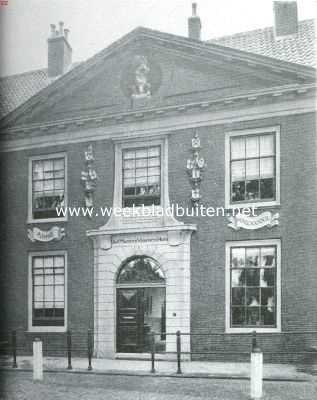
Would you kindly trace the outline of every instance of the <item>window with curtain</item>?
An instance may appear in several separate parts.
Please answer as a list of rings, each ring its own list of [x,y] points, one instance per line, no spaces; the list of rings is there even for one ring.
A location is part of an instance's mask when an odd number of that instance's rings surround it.
[[[230,314],[231,327],[276,327],[276,303],[277,287],[276,283],[277,249],[275,245],[261,246],[245,246],[241,247],[237,245],[230,248],[230,290],[231,294],[230,299]]]
[[[65,306],[65,255],[32,256],[32,326],[64,326]]]
[[[160,205],[161,201],[161,150],[160,146],[152,146],[152,147],[125,149],[122,153],[122,163],[123,207],[142,206]]]
[[[271,201],[276,199],[276,138],[274,133],[268,133],[266,134],[256,135],[234,136],[230,138],[230,168],[231,190],[230,197],[232,203],[236,203],[264,201]]]
[[[33,219],[40,219],[59,218],[56,212],[56,208],[65,206],[65,157],[59,157],[57,158],[51,158],[32,161],[32,215]]]

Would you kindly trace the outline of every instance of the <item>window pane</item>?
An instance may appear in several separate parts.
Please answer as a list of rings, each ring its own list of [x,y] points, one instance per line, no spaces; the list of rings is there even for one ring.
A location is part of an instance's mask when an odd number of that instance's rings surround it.
[[[257,159],[253,159],[251,160],[247,160],[246,163],[246,178],[247,180],[258,179],[259,177],[259,160]]]
[[[148,161],[148,165],[149,167],[154,166],[159,166],[160,164],[160,160],[157,156],[157,158],[150,158]]]
[[[261,250],[261,267],[271,267],[275,266],[275,247],[262,247]]]
[[[34,279],[34,285],[42,285],[44,284],[44,280],[42,275],[36,276],[35,274]]]
[[[232,325],[244,325],[246,321],[245,319],[246,315],[245,317],[246,308],[244,307],[238,307],[234,306],[236,307],[232,307]]]
[[[275,312],[274,308],[262,307],[261,308],[261,313],[263,317],[262,320],[264,325],[273,326],[275,325]]]
[[[52,301],[53,301],[54,295],[54,290],[53,286],[45,286],[45,302]]]
[[[236,137],[238,138],[232,138],[231,141],[231,158],[232,160],[237,159],[241,159],[245,158],[245,139],[240,137]]]
[[[235,287],[244,286],[246,282],[246,271],[241,269],[233,269],[231,273],[232,281],[232,287]]]
[[[249,267],[255,267],[259,266],[259,260],[260,250],[259,248],[255,248],[249,247],[251,248],[246,248],[246,265]]]
[[[136,162],[136,168],[142,168],[147,167],[147,159],[137,159]]]
[[[132,149],[132,151],[124,151],[123,153],[125,161],[127,159],[134,159],[135,157],[135,153]]]
[[[64,286],[55,286],[55,301],[63,301],[64,299]]]
[[[54,170],[57,171],[61,170],[62,172],[64,169],[64,159],[62,158],[58,159],[55,159],[54,162]]]
[[[247,136],[246,139],[246,158],[257,157],[259,157],[259,137],[257,136]]]
[[[275,282],[275,273],[273,268],[267,268],[265,269],[261,269],[261,287],[274,286]]]
[[[247,307],[247,324],[250,325],[259,325],[260,323],[260,307]]]
[[[125,170],[124,173],[124,181],[125,181],[130,178],[134,178],[135,174],[135,170],[132,170],[128,169],[130,170]]]
[[[135,176],[138,177],[145,177],[146,180],[147,173],[147,169],[141,168],[143,169],[139,169],[135,170]]]
[[[260,284],[260,271],[257,269],[247,269],[246,272],[246,285],[249,286],[257,286],[257,288]]]
[[[266,306],[271,309],[275,308],[274,307],[274,289],[272,288],[262,288],[261,291],[261,304],[262,306]]]
[[[259,306],[260,304],[260,289],[256,288],[247,288],[246,291],[246,297],[247,305],[250,306]]]
[[[54,265],[56,268],[59,267],[63,267],[64,265],[64,256],[55,256],[54,259]]]
[[[38,257],[34,257],[33,260],[33,264],[34,268],[43,268],[43,258]]]
[[[159,146],[154,146],[156,147],[150,147],[148,150],[148,156],[151,157],[159,157],[160,153],[160,149]]]
[[[62,179],[57,179],[54,181],[55,185],[54,188],[57,189],[63,189],[64,187],[64,180]]]
[[[44,172],[44,179],[52,179],[54,178],[54,174],[52,170],[50,171],[48,171]]]
[[[274,135],[272,134],[265,134],[267,135],[262,135],[260,138],[260,156],[265,156],[274,155]]]
[[[231,252],[232,266],[233,267],[240,267],[240,268],[245,266],[245,248],[232,248]]]
[[[261,178],[270,178],[274,176],[274,159],[270,157],[268,158],[264,158],[260,160],[260,174]]]
[[[43,287],[41,286],[35,286],[34,289],[34,301],[36,302],[43,301],[44,297]]]
[[[136,158],[146,158],[148,157],[147,150],[148,149],[137,149],[136,152]]]
[[[45,171],[49,171],[53,170],[53,160],[47,160],[43,161],[43,167],[45,173]]]
[[[234,287],[233,289],[232,287],[232,304],[235,305],[244,305],[245,303],[245,288]]]
[[[124,169],[134,169],[135,167],[135,159],[127,159],[129,160],[125,160],[123,165]]]
[[[64,284],[64,275],[55,275],[55,283],[56,285],[60,284]]]
[[[231,176],[232,182],[239,181],[244,181],[245,179],[245,162],[243,161],[236,161],[231,163]]]
[[[246,184],[246,194],[245,196],[246,200],[255,200],[259,198],[259,181],[257,180],[253,180],[251,181],[247,181]]]
[[[243,182],[239,181],[241,182],[234,182],[232,185],[232,202],[236,202],[245,200],[245,184],[244,180]]]
[[[273,199],[274,197],[274,179],[272,178],[268,178],[270,179],[261,179],[260,183],[261,199]]]
[[[53,261],[53,257],[45,257],[44,260],[44,264],[45,268],[49,268],[53,267],[54,263]]]

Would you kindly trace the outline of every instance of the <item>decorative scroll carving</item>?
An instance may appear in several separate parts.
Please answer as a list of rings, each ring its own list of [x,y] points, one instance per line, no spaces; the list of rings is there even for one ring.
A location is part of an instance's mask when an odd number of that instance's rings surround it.
[[[234,216],[228,216],[229,223],[230,222],[227,226],[235,230],[244,229],[250,230],[254,230],[259,229],[266,226],[270,228],[279,225],[279,213],[273,214],[269,211],[266,211],[257,216],[246,216],[242,214],[238,214]]]
[[[191,159],[187,159],[187,172],[189,176],[192,187],[191,199],[195,206],[197,206],[201,198],[200,189],[200,185],[202,178],[202,172],[206,166],[206,162],[203,158],[199,156],[199,150],[201,149],[200,140],[197,132],[196,131],[192,140],[192,148],[191,150],[193,154]]]
[[[86,171],[82,171],[81,174],[81,181],[84,187],[85,197],[85,204],[87,208],[89,208],[93,207],[93,194],[96,188],[97,181],[98,177],[96,172],[93,166],[94,164],[94,158],[92,146],[90,144],[85,152]]]
[[[38,241],[43,242],[58,241],[62,240],[65,236],[65,228],[55,226],[53,227],[47,231],[40,230],[40,229],[35,227],[32,229],[28,229],[28,237],[30,241],[34,242]]]

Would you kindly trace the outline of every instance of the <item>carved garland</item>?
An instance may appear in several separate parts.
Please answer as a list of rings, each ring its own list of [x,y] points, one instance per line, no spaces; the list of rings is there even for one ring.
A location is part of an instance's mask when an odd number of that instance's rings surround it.
[[[203,158],[199,156],[199,150],[201,149],[200,140],[197,131],[192,139],[192,146],[191,150],[193,154],[192,153],[192,158],[187,160],[187,172],[190,178],[191,186],[192,184],[191,199],[195,206],[198,206],[199,202],[201,198],[200,189],[200,185],[202,178],[202,172],[206,166],[206,162]]]
[[[94,168],[93,169],[94,162],[94,158],[92,146],[90,144],[85,152],[86,171],[82,171],[81,174],[81,181],[84,187],[85,200],[85,204],[87,208],[89,208],[93,207],[93,194],[96,188],[97,181],[98,177],[96,172]]]

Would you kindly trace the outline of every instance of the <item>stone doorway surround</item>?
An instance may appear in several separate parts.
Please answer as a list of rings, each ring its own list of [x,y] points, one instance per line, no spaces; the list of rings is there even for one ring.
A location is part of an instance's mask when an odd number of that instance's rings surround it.
[[[175,334],[177,330],[184,332],[190,332],[190,241],[192,232],[196,230],[196,225],[186,225],[171,218],[152,218],[148,220],[144,218],[128,219],[119,223],[111,218],[107,224],[99,229],[88,231],[86,235],[93,240],[94,250],[94,349],[95,357],[115,358],[116,352],[116,282],[117,274],[125,260],[133,256],[149,256],[158,262],[166,278],[166,332]],[[166,335],[166,352],[176,352],[176,339],[174,335]],[[182,339],[182,351],[190,351],[190,337],[185,335]]]

